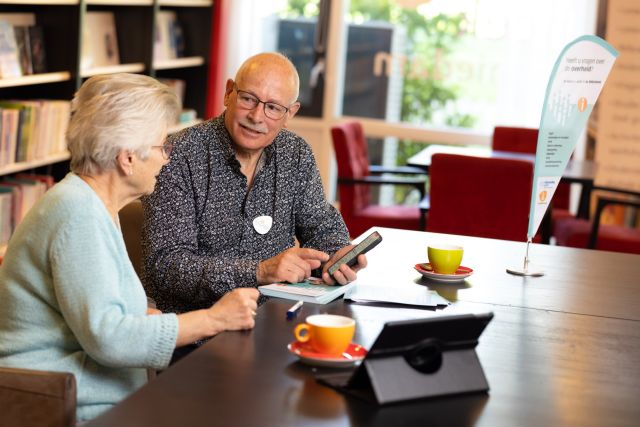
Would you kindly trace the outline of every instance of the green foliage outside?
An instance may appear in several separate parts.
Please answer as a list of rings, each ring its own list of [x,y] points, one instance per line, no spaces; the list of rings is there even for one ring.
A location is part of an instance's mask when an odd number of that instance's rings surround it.
[[[406,9],[397,5],[394,0],[350,0],[350,21],[358,23],[372,21],[388,22],[404,28],[406,32],[404,53],[407,59],[404,68],[404,82],[401,107],[401,122],[424,124],[433,123],[434,114],[447,108],[449,112],[444,118],[444,124],[454,127],[471,128],[476,120],[472,115],[456,112],[455,103],[459,95],[459,89],[440,78],[438,62],[442,62],[466,33],[468,22],[464,14],[452,15],[439,14],[431,17],[426,17],[414,9]],[[319,1],[289,0],[288,16],[317,16]],[[402,140],[398,143],[397,164],[402,165],[406,164],[407,159],[425,147],[424,143]],[[401,187],[396,187],[395,199],[399,204],[406,199],[408,190]]]

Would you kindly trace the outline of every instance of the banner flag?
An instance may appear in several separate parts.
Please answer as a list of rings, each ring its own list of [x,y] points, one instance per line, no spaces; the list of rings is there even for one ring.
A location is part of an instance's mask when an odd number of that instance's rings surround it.
[[[536,233],[543,218],[572,153],[618,54],[614,48],[601,38],[589,34],[578,38],[570,43],[563,49],[555,63],[547,86],[538,135],[531,202],[527,236],[530,241]]]

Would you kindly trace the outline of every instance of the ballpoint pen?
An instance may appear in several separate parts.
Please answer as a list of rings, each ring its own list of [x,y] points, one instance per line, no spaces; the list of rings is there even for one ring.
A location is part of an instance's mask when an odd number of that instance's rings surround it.
[[[295,317],[302,306],[303,305],[303,301],[299,301],[295,304],[287,311],[286,316],[287,319],[291,319]]]

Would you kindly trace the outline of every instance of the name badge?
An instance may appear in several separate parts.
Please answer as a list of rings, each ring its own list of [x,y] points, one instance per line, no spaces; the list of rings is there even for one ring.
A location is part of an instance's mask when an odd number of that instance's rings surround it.
[[[259,234],[263,235],[269,232],[272,226],[273,222],[273,217],[264,215],[266,216],[262,216],[256,217],[253,221],[253,227]]]

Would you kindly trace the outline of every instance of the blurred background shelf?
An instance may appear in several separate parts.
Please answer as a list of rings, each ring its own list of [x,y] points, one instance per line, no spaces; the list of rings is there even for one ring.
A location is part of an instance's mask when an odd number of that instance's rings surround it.
[[[58,82],[69,81],[71,78],[71,73],[67,71],[62,71],[60,72],[56,72],[40,74],[36,74],[18,77],[4,78],[0,79],[0,88],[33,85]]]

